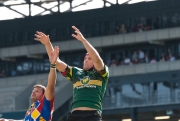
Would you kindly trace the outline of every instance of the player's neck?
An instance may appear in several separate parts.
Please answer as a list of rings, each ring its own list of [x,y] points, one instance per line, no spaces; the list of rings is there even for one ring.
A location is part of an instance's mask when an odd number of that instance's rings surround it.
[[[91,71],[95,68],[94,67],[93,65],[92,67],[86,70],[83,71]]]

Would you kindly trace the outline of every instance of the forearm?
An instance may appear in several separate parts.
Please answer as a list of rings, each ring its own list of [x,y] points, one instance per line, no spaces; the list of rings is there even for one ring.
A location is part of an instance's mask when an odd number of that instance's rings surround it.
[[[95,48],[86,40],[86,39],[82,41],[83,44],[90,56],[93,61],[96,62],[101,61],[101,58],[99,54]]]
[[[59,59],[58,59],[56,63],[56,67],[58,70],[58,71],[62,72],[67,68],[67,64],[62,61]]]
[[[56,73],[56,68],[50,68],[50,72],[48,78],[48,82],[47,87],[55,88],[53,87],[55,87],[57,74]]]
[[[45,46],[47,53],[50,58],[51,54],[51,53],[54,49],[51,42],[49,41]]]
[[[55,92],[56,77],[57,76],[56,73],[56,69],[55,68],[51,68],[49,74],[48,78],[48,82],[45,92],[45,96],[47,100],[52,100],[54,98]]]

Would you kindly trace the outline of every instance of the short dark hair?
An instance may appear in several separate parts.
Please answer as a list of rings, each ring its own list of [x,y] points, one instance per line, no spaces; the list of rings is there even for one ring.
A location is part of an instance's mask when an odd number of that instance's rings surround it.
[[[34,84],[34,88],[38,87],[42,89],[43,91],[43,95],[46,89],[46,87],[40,84],[36,84],[35,86]]]

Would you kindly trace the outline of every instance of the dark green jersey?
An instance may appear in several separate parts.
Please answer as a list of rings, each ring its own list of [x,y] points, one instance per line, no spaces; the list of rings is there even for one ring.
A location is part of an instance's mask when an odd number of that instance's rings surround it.
[[[73,85],[73,94],[72,109],[79,107],[87,107],[96,109],[100,111],[102,110],[102,99],[104,95],[106,88],[108,80],[109,75],[108,68],[106,65],[102,71],[98,71],[95,69],[94,68],[88,71],[85,71],[82,69],[75,67],[68,66],[65,72],[61,73],[69,80],[72,81]]]

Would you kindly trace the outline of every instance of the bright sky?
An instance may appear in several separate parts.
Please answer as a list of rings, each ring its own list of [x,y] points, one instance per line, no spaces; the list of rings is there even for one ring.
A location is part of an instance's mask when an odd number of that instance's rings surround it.
[[[0,20],[4,20],[18,18],[23,18],[23,16],[23,15],[27,16],[29,15],[29,8],[28,4],[20,5],[13,5],[16,4],[26,3],[25,0],[9,0],[6,2],[4,2],[4,5],[11,5],[11,7],[10,8],[4,7],[0,7]],[[73,0],[72,5],[74,7],[72,10],[73,12],[87,10],[99,8],[102,8],[104,3],[103,4],[103,0]],[[32,4],[31,7],[31,14],[32,16],[39,15],[44,15],[49,14],[52,12],[50,11],[56,12],[58,11],[58,3],[56,2],[51,2],[49,3],[43,3],[41,6],[43,7],[40,7],[36,5]],[[118,4],[122,4],[128,1],[129,1],[128,4],[132,4],[140,2],[144,2],[155,1],[157,0],[122,0],[118,0]],[[70,7],[70,6],[69,2],[64,2],[66,3],[61,3],[60,8],[60,12],[64,12],[68,10]],[[106,3],[107,8],[108,7],[112,5],[110,4],[111,3],[116,4],[116,0],[106,0],[110,3]],[[36,3],[34,2],[47,1],[52,1],[50,0],[32,0],[30,1]],[[78,7],[77,6],[81,4],[85,3],[86,1],[87,3]],[[19,12],[20,13],[18,13],[12,10],[15,10]],[[51,11],[47,10],[48,9],[52,10]],[[20,14],[24,14],[22,15]],[[89,1],[91,2],[88,2]]]

